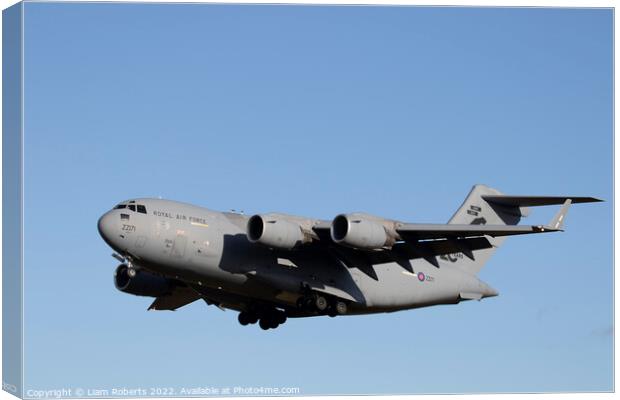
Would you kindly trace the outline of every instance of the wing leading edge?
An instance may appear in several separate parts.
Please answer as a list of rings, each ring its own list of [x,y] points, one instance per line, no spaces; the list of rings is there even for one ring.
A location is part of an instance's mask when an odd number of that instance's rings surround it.
[[[457,224],[432,224],[398,223],[396,231],[405,242],[414,242],[439,239],[450,240],[487,236],[496,237],[527,234],[553,232],[561,231],[569,206],[574,202],[572,198],[558,197],[544,197],[506,196],[510,202],[516,202],[520,198],[518,205],[532,205],[532,202],[540,202],[542,198],[548,204],[557,204],[558,201],[563,200],[562,206],[558,212],[547,225],[479,225]],[[329,225],[322,221],[313,228],[320,240],[329,240]],[[590,198],[577,198],[577,202],[596,201],[601,200]],[[500,198],[504,196],[484,196],[487,197]]]

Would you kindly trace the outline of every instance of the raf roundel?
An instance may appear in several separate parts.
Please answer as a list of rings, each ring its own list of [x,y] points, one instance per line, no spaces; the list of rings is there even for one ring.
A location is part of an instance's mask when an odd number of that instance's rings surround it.
[[[426,277],[425,278],[425,274],[423,272],[419,272],[417,275],[418,279],[422,282],[424,282]]]

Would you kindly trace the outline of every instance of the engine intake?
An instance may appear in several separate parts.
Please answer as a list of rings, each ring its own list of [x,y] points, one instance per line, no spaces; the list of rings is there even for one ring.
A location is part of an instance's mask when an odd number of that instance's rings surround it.
[[[138,271],[134,277],[130,277],[128,270],[128,266],[125,264],[120,264],[116,269],[114,275],[114,283],[116,288],[121,291],[127,293],[140,296],[157,297],[171,293],[172,288],[172,284],[170,280],[142,270]]]
[[[291,250],[304,243],[308,243],[312,239],[303,230],[300,224],[294,221],[288,220],[284,216],[269,215],[254,215],[248,221],[246,233],[249,241],[253,243],[259,243],[271,247],[280,249]]]
[[[386,247],[391,247],[395,241],[395,229],[393,234],[386,227],[386,223],[391,221],[381,220],[369,215],[361,214],[340,214],[333,219],[330,231],[332,240],[336,243],[359,249],[380,249]]]

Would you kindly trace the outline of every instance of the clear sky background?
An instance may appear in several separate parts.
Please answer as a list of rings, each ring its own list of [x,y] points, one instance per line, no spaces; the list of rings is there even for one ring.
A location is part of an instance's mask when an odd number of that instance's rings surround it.
[[[26,3],[25,8],[25,389],[193,386],[299,386],[303,394],[419,393],[612,390],[613,333],[612,188],[612,11],[600,9],[556,9],[177,5]],[[362,211],[411,222],[446,222],[475,183],[484,183],[511,194],[597,196],[608,202],[574,206],[568,215],[566,233],[509,238],[481,273],[481,278],[500,291],[499,298],[382,315],[291,320],[275,331],[239,326],[236,313],[196,303],[174,312],[146,312],[150,299],[123,294],[113,287],[112,276],[117,263],[96,231],[97,218],[120,200],[141,196],[160,196],[220,210],[241,209],[248,213],[276,211],[328,219],[343,211]],[[535,208],[527,223],[547,223],[557,208]]]

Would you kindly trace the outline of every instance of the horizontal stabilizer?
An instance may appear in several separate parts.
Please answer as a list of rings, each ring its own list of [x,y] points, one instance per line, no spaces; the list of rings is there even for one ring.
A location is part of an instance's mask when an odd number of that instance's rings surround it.
[[[487,202],[503,206],[520,207],[536,206],[557,205],[564,204],[566,200],[570,199],[573,204],[578,203],[600,202],[604,200],[591,197],[581,197],[559,196],[518,196],[496,195],[482,195],[481,197]]]

